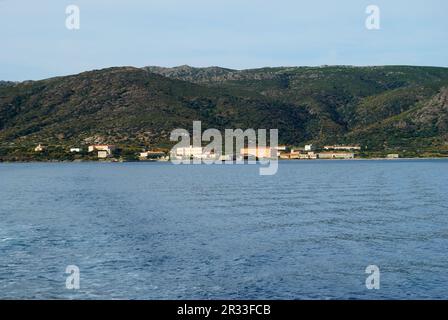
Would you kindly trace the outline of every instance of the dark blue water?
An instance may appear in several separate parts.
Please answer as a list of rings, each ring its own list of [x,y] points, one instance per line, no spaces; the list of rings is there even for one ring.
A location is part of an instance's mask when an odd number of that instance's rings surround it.
[[[81,164],[0,164],[0,298],[161,299],[317,299],[448,298],[448,161],[442,160],[397,161],[301,161],[281,162],[277,176],[258,176],[258,167],[253,165],[175,166],[168,163]],[[78,265],[81,273],[80,290],[69,290],[65,288],[66,265]],[[380,290],[367,290],[365,268],[370,264],[378,265],[381,272]]]

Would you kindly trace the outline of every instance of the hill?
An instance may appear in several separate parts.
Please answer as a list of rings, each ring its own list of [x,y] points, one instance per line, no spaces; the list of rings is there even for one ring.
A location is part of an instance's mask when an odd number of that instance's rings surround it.
[[[427,148],[444,149],[448,138],[446,127],[446,102],[442,97],[446,95],[448,84],[448,68],[400,66],[358,67],[346,66],[266,68],[249,70],[233,70],[214,67],[210,68],[195,68],[183,66],[169,69],[149,67],[147,69],[171,78],[184,80],[208,86],[256,93],[274,100],[292,104],[305,109],[308,116],[304,125],[309,142],[322,143],[360,143],[372,150],[390,150],[423,149]],[[420,109],[427,110],[425,120],[421,122]]]
[[[446,151],[448,138],[448,68],[399,66],[375,67],[330,66],[326,67],[286,67],[245,70],[235,70],[216,67],[200,68],[182,66],[174,68],[148,67],[143,68],[121,67],[90,71],[75,75],[21,83],[1,82],[0,87],[0,157],[6,158],[11,154],[17,155],[39,143],[63,146],[76,146],[93,143],[111,143],[139,149],[148,145],[169,146],[169,133],[176,128],[191,129],[192,120],[201,120],[204,128],[279,128],[279,142],[294,145],[301,145],[309,141],[317,144],[336,143],[361,143],[364,149],[373,152],[398,152],[439,154]]]

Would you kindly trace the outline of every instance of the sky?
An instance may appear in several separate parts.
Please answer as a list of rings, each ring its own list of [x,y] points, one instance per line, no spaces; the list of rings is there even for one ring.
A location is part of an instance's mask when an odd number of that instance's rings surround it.
[[[448,67],[448,0],[311,0],[121,0],[0,0],[0,79],[13,81],[34,80],[114,66],[141,66],[155,65],[169,67],[186,64],[197,67],[218,66],[236,69],[283,66],[354,65],[416,65]],[[67,5],[78,5],[80,12],[80,27],[77,31],[66,28],[66,9]],[[380,10],[380,30],[368,30],[364,23],[369,15],[365,11],[368,5],[376,5]]]

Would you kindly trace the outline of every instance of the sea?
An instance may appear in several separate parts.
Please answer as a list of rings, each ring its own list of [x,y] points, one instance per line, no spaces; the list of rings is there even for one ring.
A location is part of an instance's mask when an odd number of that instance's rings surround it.
[[[354,299],[448,299],[448,160],[344,160],[280,161],[277,173],[271,176],[259,175],[259,165],[176,165],[169,163],[0,163],[0,299]]]

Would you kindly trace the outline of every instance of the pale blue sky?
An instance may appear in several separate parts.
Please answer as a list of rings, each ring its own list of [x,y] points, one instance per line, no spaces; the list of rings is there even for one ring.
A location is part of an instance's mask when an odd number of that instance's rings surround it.
[[[112,66],[130,65],[139,67],[149,65],[172,66],[187,64],[194,66],[208,66],[215,65],[238,69],[271,66],[292,66],[333,64],[367,65],[389,65],[394,64],[448,66],[448,0],[314,0],[310,1],[286,0],[122,0],[0,0],[0,80],[15,80],[38,79]],[[81,29],[76,31],[67,30],[65,26],[65,7],[70,4],[79,5],[81,12]],[[365,28],[366,8],[370,4],[378,5],[381,10],[381,30],[370,31]]]

